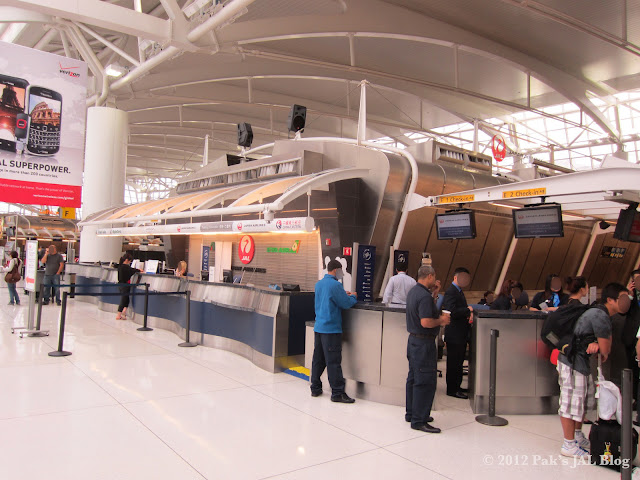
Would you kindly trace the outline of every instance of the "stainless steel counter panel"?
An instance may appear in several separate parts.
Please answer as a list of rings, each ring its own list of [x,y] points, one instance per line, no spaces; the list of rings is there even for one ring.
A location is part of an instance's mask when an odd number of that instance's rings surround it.
[[[408,333],[406,325],[406,316],[404,312],[389,312],[384,312],[384,319],[381,360],[381,384],[388,387],[400,389],[405,389],[408,371],[407,348]]]
[[[382,334],[383,312],[357,309],[343,311],[343,344],[342,365],[344,377],[355,381],[375,385],[380,385],[381,360],[380,347],[382,343]]]
[[[380,305],[358,305],[343,312],[343,333],[342,370],[347,383],[346,392],[354,397],[400,406],[405,404],[405,392],[408,369],[408,362],[406,358],[407,340],[408,335],[404,310],[387,308]],[[305,366],[311,370],[314,341],[313,322],[307,322],[305,345]],[[328,388],[328,380],[325,373],[322,380]]]
[[[470,364],[470,400],[474,413],[486,413],[488,408],[490,357],[490,332],[492,328],[499,331],[497,351],[496,414],[541,414],[557,412],[559,390],[555,368],[549,361],[549,350],[540,339],[540,330],[544,321],[543,313],[528,312],[517,314],[510,312],[480,312],[472,331],[472,346]]]

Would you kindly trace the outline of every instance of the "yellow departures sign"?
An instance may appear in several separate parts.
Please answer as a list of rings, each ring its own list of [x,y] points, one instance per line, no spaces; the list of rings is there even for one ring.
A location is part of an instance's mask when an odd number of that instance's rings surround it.
[[[473,202],[476,196],[472,194],[470,195],[460,195],[456,196],[456,195],[445,196],[438,198],[438,204],[442,204],[461,203]]]
[[[522,198],[526,197],[545,196],[546,194],[546,188],[536,188],[534,189],[517,190],[507,191],[503,192],[502,198],[505,199]]]

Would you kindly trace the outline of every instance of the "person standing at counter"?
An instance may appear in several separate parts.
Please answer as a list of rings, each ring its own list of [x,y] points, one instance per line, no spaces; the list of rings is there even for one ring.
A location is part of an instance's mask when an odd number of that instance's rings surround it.
[[[446,373],[447,395],[461,399],[468,399],[467,390],[461,388],[463,376],[463,367],[469,335],[473,307],[468,306],[463,290],[470,285],[470,275],[469,270],[463,267],[458,267],[454,272],[454,280],[445,293],[442,308],[451,312],[451,323],[445,327],[445,340],[447,351]]]
[[[397,274],[390,279],[385,290],[383,297],[383,303],[391,305],[400,306],[406,305],[406,300],[408,292],[416,285],[416,281],[411,277],[407,275],[407,262],[398,262],[396,265]]]
[[[62,255],[58,253],[55,245],[50,245],[42,258],[42,262],[45,266],[44,276],[42,281],[45,284],[43,296],[43,305],[47,305],[50,299],[52,300],[55,293],[56,305],[61,306],[60,289],[60,276],[64,267],[64,261]]]
[[[629,294],[625,287],[617,283],[611,283],[602,290],[601,304],[584,312],[577,321],[574,329],[569,358],[561,353],[558,357],[557,371],[559,375],[560,395],[559,412],[564,438],[560,453],[564,456],[587,459],[589,455],[590,443],[581,430],[587,405],[591,406],[593,402],[589,395],[593,395],[593,380],[590,374],[590,356],[598,353],[605,363],[611,351],[611,336],[612,332],[611,317],[620,313],[624,314],[628,311],[630,304]]]
[[[490,310],[501,310],[510,311],[512,308],[512,303],[513,299],[511,293],[513,287],[515,283],[513,280],[505,280],[500,290],[498,295],[494,301],[490,305]]]
[[[345,380],[343,376],[341,365],[342,355],[342,310],[350,308],[357,303],[355,294],[345,291],[339,280],[342,275],[342,264],[336,260],[331,260],[327,266],[327,274],[315,284],[315,305],[314,348],[310,381],[311,395],[316,398],[322,394],[322,383],[320,378],[326,367],[328,374],[329,381],[332,391],[331,402],[352,403],[356,401],[345,393]]]
[[[433,419],[430,415],[437,384],[437,348],[435,341],[440,332],[440,327],[449,324],[450,318],[449,314],[438,315],[432,292],[428,290],[436,284],[435,271],[432,266],[421,266],[418,271],[418,277],[417,284],[408,292],[406,307],[406,321],[409,334],[407,346],[407,356],[409,363],[409,370],[406,383],[406,407],[405,420],[411,423],[411,428],[429,433],[440,433],[440,429],[431,425]]]
[[[132,255],[129,253],[125,253],[120,260],[118,268],[118,283],[122,284],[129,283],[133,275],[139,271],[130,265],[133,259]],[[120,285],[119,288],[121,294],[122,294],[119,306],[118,307],[118,313],[115,320],[126,320],[126,312],[129,305],[130,297],[129,298],[130,286],[126,285]]]

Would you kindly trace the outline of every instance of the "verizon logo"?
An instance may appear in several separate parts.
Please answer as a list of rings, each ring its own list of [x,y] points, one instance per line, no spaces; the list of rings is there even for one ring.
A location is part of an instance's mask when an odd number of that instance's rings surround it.
[[[59,72],[65,75],[67,75],[73,78],[79,78],[80,74],[71,70],[75,69],[80,67],[64,67],[59,63],[60,68]]]

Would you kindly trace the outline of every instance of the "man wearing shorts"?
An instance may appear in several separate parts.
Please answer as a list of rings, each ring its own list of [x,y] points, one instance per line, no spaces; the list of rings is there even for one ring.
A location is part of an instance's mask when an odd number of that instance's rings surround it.
[[[559,373],[560,395],[559,413],[564,436],[564,440],[561,450],[561,455],[577,458],[586,458],[589,454],[590,444],[581,429],[586,409],[593,407],[593,380],[590,375],[590,355],[599,354],[605,362],[611,350],[611,316],[620,313],[626,313],[630,305],[630,301],[627,289],[621,284],[611,283],[602,290],[601,304],[586,311],[577,321],[574,330],[573,353],[570,358],[562,354],[559,355],[557,368]]]

